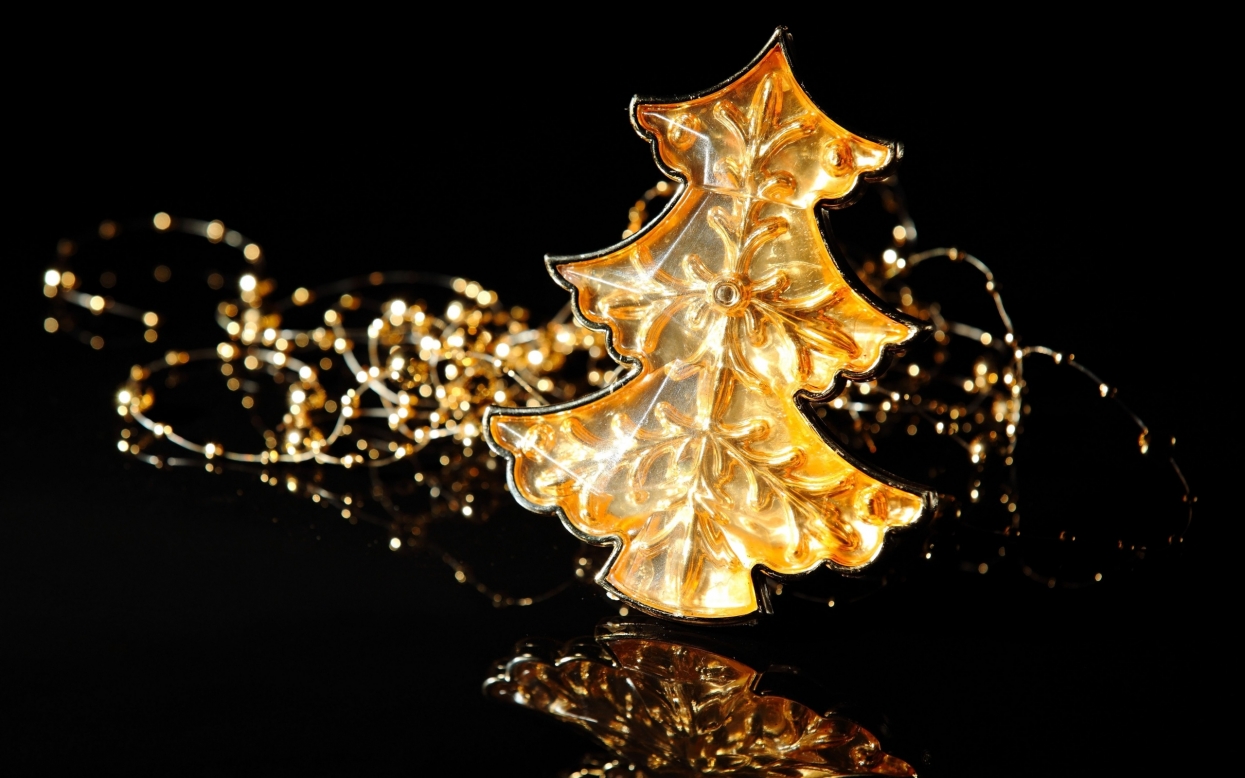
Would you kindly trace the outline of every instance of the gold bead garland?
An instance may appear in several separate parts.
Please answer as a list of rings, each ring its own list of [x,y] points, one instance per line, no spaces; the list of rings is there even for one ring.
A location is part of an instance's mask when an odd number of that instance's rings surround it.
[[[161,213],[148,223],[158,233],[185,233],[238,248],[246,262],[236,280],[238,296],[219,302],[214,315],[226,337],[213,348],[167,352],[162,358],[134,367],[116,397],[116,409],[123,422],[118,449],[154,467],[203,467],[214,474],[236,469],[259,477],[259,481],[339,511],[344,520],[380,525],[390,532],[390,549],[421,548],[442,557],[460,583],[472,585],[497,605],[527,605],[551,595],[511,596],[477,581],[468,565],[426,539],[428,524],[448,518],[483,520],[497,507],[504,486],[498,465],[479,440],[481,410],[489,404],[540,405],[612,381],[615,371],[600,364],[604,355],[599,337],[562,316],[543,326],[531,327],[525,308],[503,308],[497,294],[470,280],[417,272],[372,273],[310,290],[300,288],[284,300],[271,301],[277,284],[264,273],[262,250],[220,223],[174,218]],[[190,436],[158,415],[157,397],[186,384],[221,381],[262,435],[250,449]],[[45,273],[45,293],[56,307],[44,326],[50,332],[72,332],[95,349],[103,348],[103,336],[75,324],[66,306],[86,309],[94,316],[133,318],[134,307],[112,299],[92,305],[82,273],[76,275],[69,260],[95,236],[79,241],[61,241],[56,264]],[[399,507],[379,471],[409,462],[401,480],[419,486],[432,498],[427,509],[414,513]],[[399,295],[375,300],[381,290],[446,291],[452,298],[438,313],[419,300],[407,304]],[[370,483],[341,490],[326,487],[325,468],[368,472]],[[317,305],[323,309],[321,326],[297,329],[284,324],[288,312]],[[586,353],[588,375],[576,384],[561,375],[568,355]],[[105,222],[97,239],[112,240],[123,231],[113,222]],[[436,446],[431,469],[414,460],[429,446]],[[208,286],[215,291],[227,285],[219,274],[208,275]],[[274,388],[281,397],[279,409],[263,406]],[[379,513],[363,508],[370,500],[383,510]]]

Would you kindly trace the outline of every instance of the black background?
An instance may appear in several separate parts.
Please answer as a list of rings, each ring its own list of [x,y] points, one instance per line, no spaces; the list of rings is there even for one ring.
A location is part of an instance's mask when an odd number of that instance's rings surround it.
[[[1206,190],[1221,153],[1206,104],[1189,85],[1211,69],[1191,58],[1175,69],[1154,52],[1153,35],[1121,34],[1112,20],[931,28],[860,8],[721,25],[659,18],[620,5],[608,23],[556,27],[530,16],[484,28],[429,24],[381,33],[385,20],[302,35],[213,19],[214,39],[112,33],[69,43],[11,95],[8,125],[18,136],[7,157],[10,332],[6,490],[9,500],[0,529],[5,761],[28,773],[63,772],[69,765],[176,774],[554,775],[590,747],[565,725],[483,699],[478,689],[492,662],[529,635],[568,641],[617,611],[588,586],[534,608],[497,611],[432,559],[386,552],[373,529],[328,523],[305,502],[235,491],[202,472],[160,473],[117,455],[111,397],[131,360],[43,333],[39,280],[59,237],[92,230],[99,220],[169,213],[224,221],[264,244],[271,273],[290,288],[366,271],[415,268],[465,274],[547,317],[565,301],[542,269],[541,255],[590,251],[616,241],[628,205],[657,178],[648,148],[633,135],[625,112],[631,94],[681,94],[717,83],[751,58],[779,20],[792,26],[797,73],[823,109],[848,129],[905,142],[901,175],[925,247],[956,244],[991,263],[1025,340],[1075,351],[1157,429],[1170,431],[1201,504],[1181,562],[1075,594],[964,576],[889,592],[837,613],[790,607],[760,625],[716,633],[759,645],[777,662],[800,665],[843,697],[882,710],[937,775],[1120,774],[1131,768],[1182,773],[1219,762],[1216,714],[1202,702],[1225,681],[1227,596],[1219,572],[1223,509],[1211,492],[1223,393],[1199,377],[1217,344],[1227,205]],[[1067,510],[1108,510],[1115,483],[1092,486]]]

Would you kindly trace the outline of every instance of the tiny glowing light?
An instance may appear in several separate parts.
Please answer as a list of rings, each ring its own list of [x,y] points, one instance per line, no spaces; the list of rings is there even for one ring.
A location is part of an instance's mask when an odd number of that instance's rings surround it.
[[[462,509],[462,513],[465,517],[469,517],[473,515],[473,510],[471,506],[464,505]]]
[[[256,244],[250,242],[243,250],[243,254],[246,259],[251,262],[254,262],[260,258],[261,254],[260,247]]]
[[[218,242],[224,237],[225,231],[225,225],[220,220],[214,220],[207,225],[205,232],[206,237],[213,242]]]
[[[309,301],[311,296],[309,290],[302,287],[297,288],[292,295],[292,299],[295,304],[300,306],[305,304]]]
[[[217,452],[217,446],[213,443],[209,443],[204,446],[204,453],[207,458],[213,458]]]
[[[536,366],[540,365],[543,361],[543,355],[539,351],[533,350],[528,353],[528,361],[531,365]]]
[[[401,539],[395,537],[390,540],[389,544],[389,548],[394,551],[396,551],[400,549],[402,545]]]
[[[350,418],[353,414],[353,410],[352,406],[348,405],[343,405],[341,412],[343,417]]]
[[[983,332],[980,338],[982,344],[987,346],[991,344],[993,340],[993,336],[988,332]]]
[[[979,564],[977,569],[979,573],[983,575],[987,573],[989,568],[988,564],[983,562]]]
[[[97,295],[90,298],[89,303],[90,310],[97,313],[104,310],[106,303],[105,299],[102,297]]]
[[[59,330],[59,322],[54,317],[47,317],[44,322],[44,327],[47,332],[53,333]]]
[[[300,404],[304,402],[306,398],[306,395],[304,391],[300,389],[295,389],[291,394],[291,398],[292,402],[296,404]]]
[[[509,355],[511,350],[510,346],[506,343],[499,343],[496,347],[495,352],[497,356],[503,358]]]
[[[171,218],[166,212],[158,212],[153,218],[153,225],[156,230],[163,231],[168,230],[171,226]]]
[[[61,275],[61,284],[64,288],[69,289],[74,287],[76,283],[76,275],[71,271],[64,271]]]
[[[117,398],[119,403],[123,404],[127,404],[131,402],[132,398],[132,394],[127,390],[123,390],[118,393]]]
[[[1107,397],[1110,391],[1110,387],[1104,383],[1105,384],[1100,384],[1099,389],[1101,396]]]
[[[253,291],[256,287],[257,282],[255,276],[250,274],[244,274],[239,281],[239,286],[242,291]]]
[[[917,377],[920,373],[920,368],[916,363],[909,365],[908,370],[908,374],[913,377]]]
[[[1102,581],[1103,577],[1102,573],[1097,573],[1094,575],[1094,579],[1097,583],[1098,582]]]
[[[287,359],[285,354],[277,353],[272,356],[272,363],[278,366],[282,366],[286,363]]]
[[[122,452],[126,452],[129,448],[129,444],[124,440],[122,440],[117,443],[118,450]]]
[[[887,264],[894,264],[898,256],[894,249],[886,249],[883,253],[883,261]]]
[[[463,305],[457,301],[454,301],[449,304],[446,311],[446,317],[451,321],[457,321],[463,314]]]
[[[391,313],[398,316],[402,316],[407,310],[407,305],[403,300],[397,299],[390,302],[389,307]]]
[[[45,284],[51,286],[56,286],[60,284],[61,274],[57,271],[51,269],[45,272],[44,280]]]
[[[500,390],[495,393],[493,398],[496,403],[503,403],[506,399],[506,393]]]
[[[905,241],[907,237],[907,229],[902,225],[895,225],[892,230],[892,234],[895,241],[901,243]]]
[[[148,327],[153,327],[157,326],[159,319],[158,315],[153,312],[147,312],[143,314],[142,319],[143,323]]]
[[[312,369],[308,366],[305,365],[299,368],[299,375],[301,379],[306,381],[311,379],[313,375]]]

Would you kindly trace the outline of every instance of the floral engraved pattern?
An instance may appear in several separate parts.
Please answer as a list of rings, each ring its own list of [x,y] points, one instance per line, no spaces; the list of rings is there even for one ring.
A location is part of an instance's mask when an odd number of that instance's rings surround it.
[[[804,573],[825,562],[845,568],[860,567],[876,558],[888,528],[916,522],[929,499],[920,492],[882,482],[859,469],[828,444],[797,404],[799,396],[826,396],[841,375],[860,378],[875,373],[888,347],[902,346],[918,330],[878,310],[846,283],[828,252],[816,223],[816,204],[850,195],[861,177],[884,169],[892,160],[892,148],[845,132],[819,111],[794,80],[782,45],[775,45],[738,79],[709,95],[677,103],[635,103],[636,127],[653,140],[663,163],[687,183],[664,217],[621,247],[594,258],[549,262],[556,275],[576,296],[578,312],[589,325],[608,331],[614,352],[635,366],[627,378],[584,404],[490,413],[487,430],[496,449],[512,458],[512,482],[518,496],[533,510],[558,511],[583,538],[616,544],[617,552],[598,580],[618,594],[652,610],[683,618],[736,618],[758,609],[751,571],[758,566],[779,575]]]
[[[539,711],[582,728],[638,776],[677,775],[788,776],[819,778],[853,775],[915,776],[912,766],[885,751],[875,736],[855,721],[834,713],[822,715],[796,701],[754,692],[760,673],[743,663],[692,646],[644,637],[610,636],[593,643],[572,646],[553,662],[524,653],[510,660],[484,686],[494,697]]]

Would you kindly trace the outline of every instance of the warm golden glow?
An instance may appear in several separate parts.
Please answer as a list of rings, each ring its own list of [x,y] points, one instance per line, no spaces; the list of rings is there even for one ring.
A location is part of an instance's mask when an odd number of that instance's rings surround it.
[[[584,731],[621,763],[626,775],[679,776],[801,776],[805,778],[833,778],[837,776],[916,776],[914,769],[904,761],[886,753],[878,739],[858,723],[840,714],[821,715],[799,702],[754,690],[762,674],[745,664],[699,648],[659,638],[606,635],[590,646],[576,645],[548,661],[525,652],[505,664],[503,673],[485,681],[485,691],[495,698],[544,713]]]
[[[609,329],[614,349],[639,369],[621,388],[584,405],[555,406],[534,414],[493,414],[489,431],[496,446],[513,456],[513,476],[519,495],[533,510],[558,510],[586,538],[614,543],[619,551],[597,579],[619,594],[665,615],[704,619],[744,616],[759,608],[751,571],[758,565],[781,575],[807,572],[826,562],[855,569],[875,559],[888,528],[910,524],[922,515],[926,497],[867,476],[828,444],[795,402],[797,395],[827,393],[840,375],[875,372],[886,349],[909,341],[918,330],[875,308],[843,279],[821,238],[815,212],[817,203],[851,194],[862,176],[880,171],[892,161],[893,149],[848,133],[822,114],[796,83],[782,48],[776,45],[739,79],[709,96],[671,104],[641,103],[634,108],[638,128],[655,139],[662,161],[685,177],[688,184],[662,219],[625,245],[598,258],[556,264],[556,272],[577,294],[578,311],[592,324]]]

